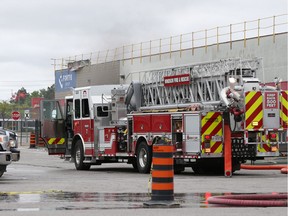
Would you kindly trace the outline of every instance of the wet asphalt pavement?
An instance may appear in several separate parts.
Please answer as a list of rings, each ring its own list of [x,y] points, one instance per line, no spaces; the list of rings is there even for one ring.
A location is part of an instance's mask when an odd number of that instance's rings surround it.
[[[188,167],[183,174],[175,175],[174,180],[174,196],[176,204],[180,204],[180,208],[147,208],[142,204],[152,199],[149,195],[149,184],[150,174],[140,174],[134,171],[131,165],[123,164],[106,164],[99,166],[94,166],[88,171],[75,171],[73,163],[61,159],[57,156],[48,156],[45,149],[30,149],[26,146],[21,146],[21,160],[8,167],[8,171],[0,180],[0,215],[70,215],[88,215],[92,214],[111,215],[211,215],[276,215],[287,215],[287,207],[271,207],[267,208],[251,207],[247,208],[241,207],[227,207],[208,204],[207,197],[226,194],[253,193],[280,193],[287,192],[287,175],[281,174],[279,170],[263,170],[259,171],[251,170],[242,170],[235,173],[232,178],[210,175],[202,176],[194,174]],[[288,161],[285,157],[280,160],[268,160],[267,163],[284,163]]]

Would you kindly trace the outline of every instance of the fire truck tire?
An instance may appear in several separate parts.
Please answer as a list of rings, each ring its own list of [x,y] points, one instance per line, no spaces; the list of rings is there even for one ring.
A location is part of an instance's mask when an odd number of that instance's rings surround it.
[[[152,156],[152,147],[147,145],[148,144],[144,141],[141,141],[137,149],[137,162],[138,172],[141,173],[149,173],[151,168]]]
[[[84,151],[83,146],[81,140],[78,140],[75,145],[74,158],[76,159],[74,160],[75,168],[78,170],[89,170],[91,165],[90,164],[86,164],[82,161],[84,161]]]

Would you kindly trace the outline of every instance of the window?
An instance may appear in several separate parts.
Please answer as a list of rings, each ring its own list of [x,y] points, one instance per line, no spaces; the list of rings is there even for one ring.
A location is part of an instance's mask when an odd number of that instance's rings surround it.
[[[89,108],[89,104],[88,99],[82,99],[82,118],[89,117],[90,115]]]
[[[73,100],[72,99],[68,99],[66,102],[66,115],[71,115],[73,111]]]
[[[54,101],[48,100],[50,101],[44,101],[43,104],[43,111],[42,111],[44,119],[47,120],[58,120],[63,119],[62,113],[61,111],[61,107],[58,101],[52,100]]]
[[[79,119],[80,117],[80,99],[76,99],[75,102],[75,119]]]
[[[108,106],[98,106],[97,109],[97,117],[108,117]]]

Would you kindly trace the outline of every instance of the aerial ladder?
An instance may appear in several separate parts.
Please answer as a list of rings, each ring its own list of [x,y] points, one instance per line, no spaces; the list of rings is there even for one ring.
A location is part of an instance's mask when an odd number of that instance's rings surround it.
[[[243,77],[247,77],[256,78],[256,71],[259,72],[262,70],[262,59],[258,58],[245,60],[237,59],[229,59],[204,63],[181,66],[170,68],[140,72],[141,82],[143,85],[144,107],[164,105],[171,105],[193,103],[199,102],[205,104],[219,104],[221,100],[221,92],[225,87],[229,85],[229,78],[234,77],[238,80],[238,85],[243,85]],[[186,84],[188,80],[190,80],[189,85]]]

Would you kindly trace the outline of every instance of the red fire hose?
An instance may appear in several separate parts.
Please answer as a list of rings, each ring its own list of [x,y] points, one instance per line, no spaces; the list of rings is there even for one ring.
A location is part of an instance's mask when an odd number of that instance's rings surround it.
[[[207,201],[211,204],[228,205],[232,206],[253,207],[287,207],[288,205],[287,199],[288,195],[287,193],[279,194],[259,194],[239,195],[233,195],[219,196],[209,197]]]
[[[283,174],[287,174],[288,172],[288,166],[286,165],[249,165],[241,164],[241,169],[256,170],[281,170],[282,175]]]
[[[288,205],[287,199],[288,197],[288,193],[282,193],[278,194],[258,194],[240,195],[236,195],[216,196],[208,198],[207,202],[211,204],[228,205],[232,206],[255,207],[287,207]],[[288,166],[286,165],[248,165],[242,164],[240,169],[259,170],[281,170],[281,173],[286,174],[288,173]]]
[[[281,171],[282,174],[288,174],[288,168],[286,167],[287,168],[282,168]]]

